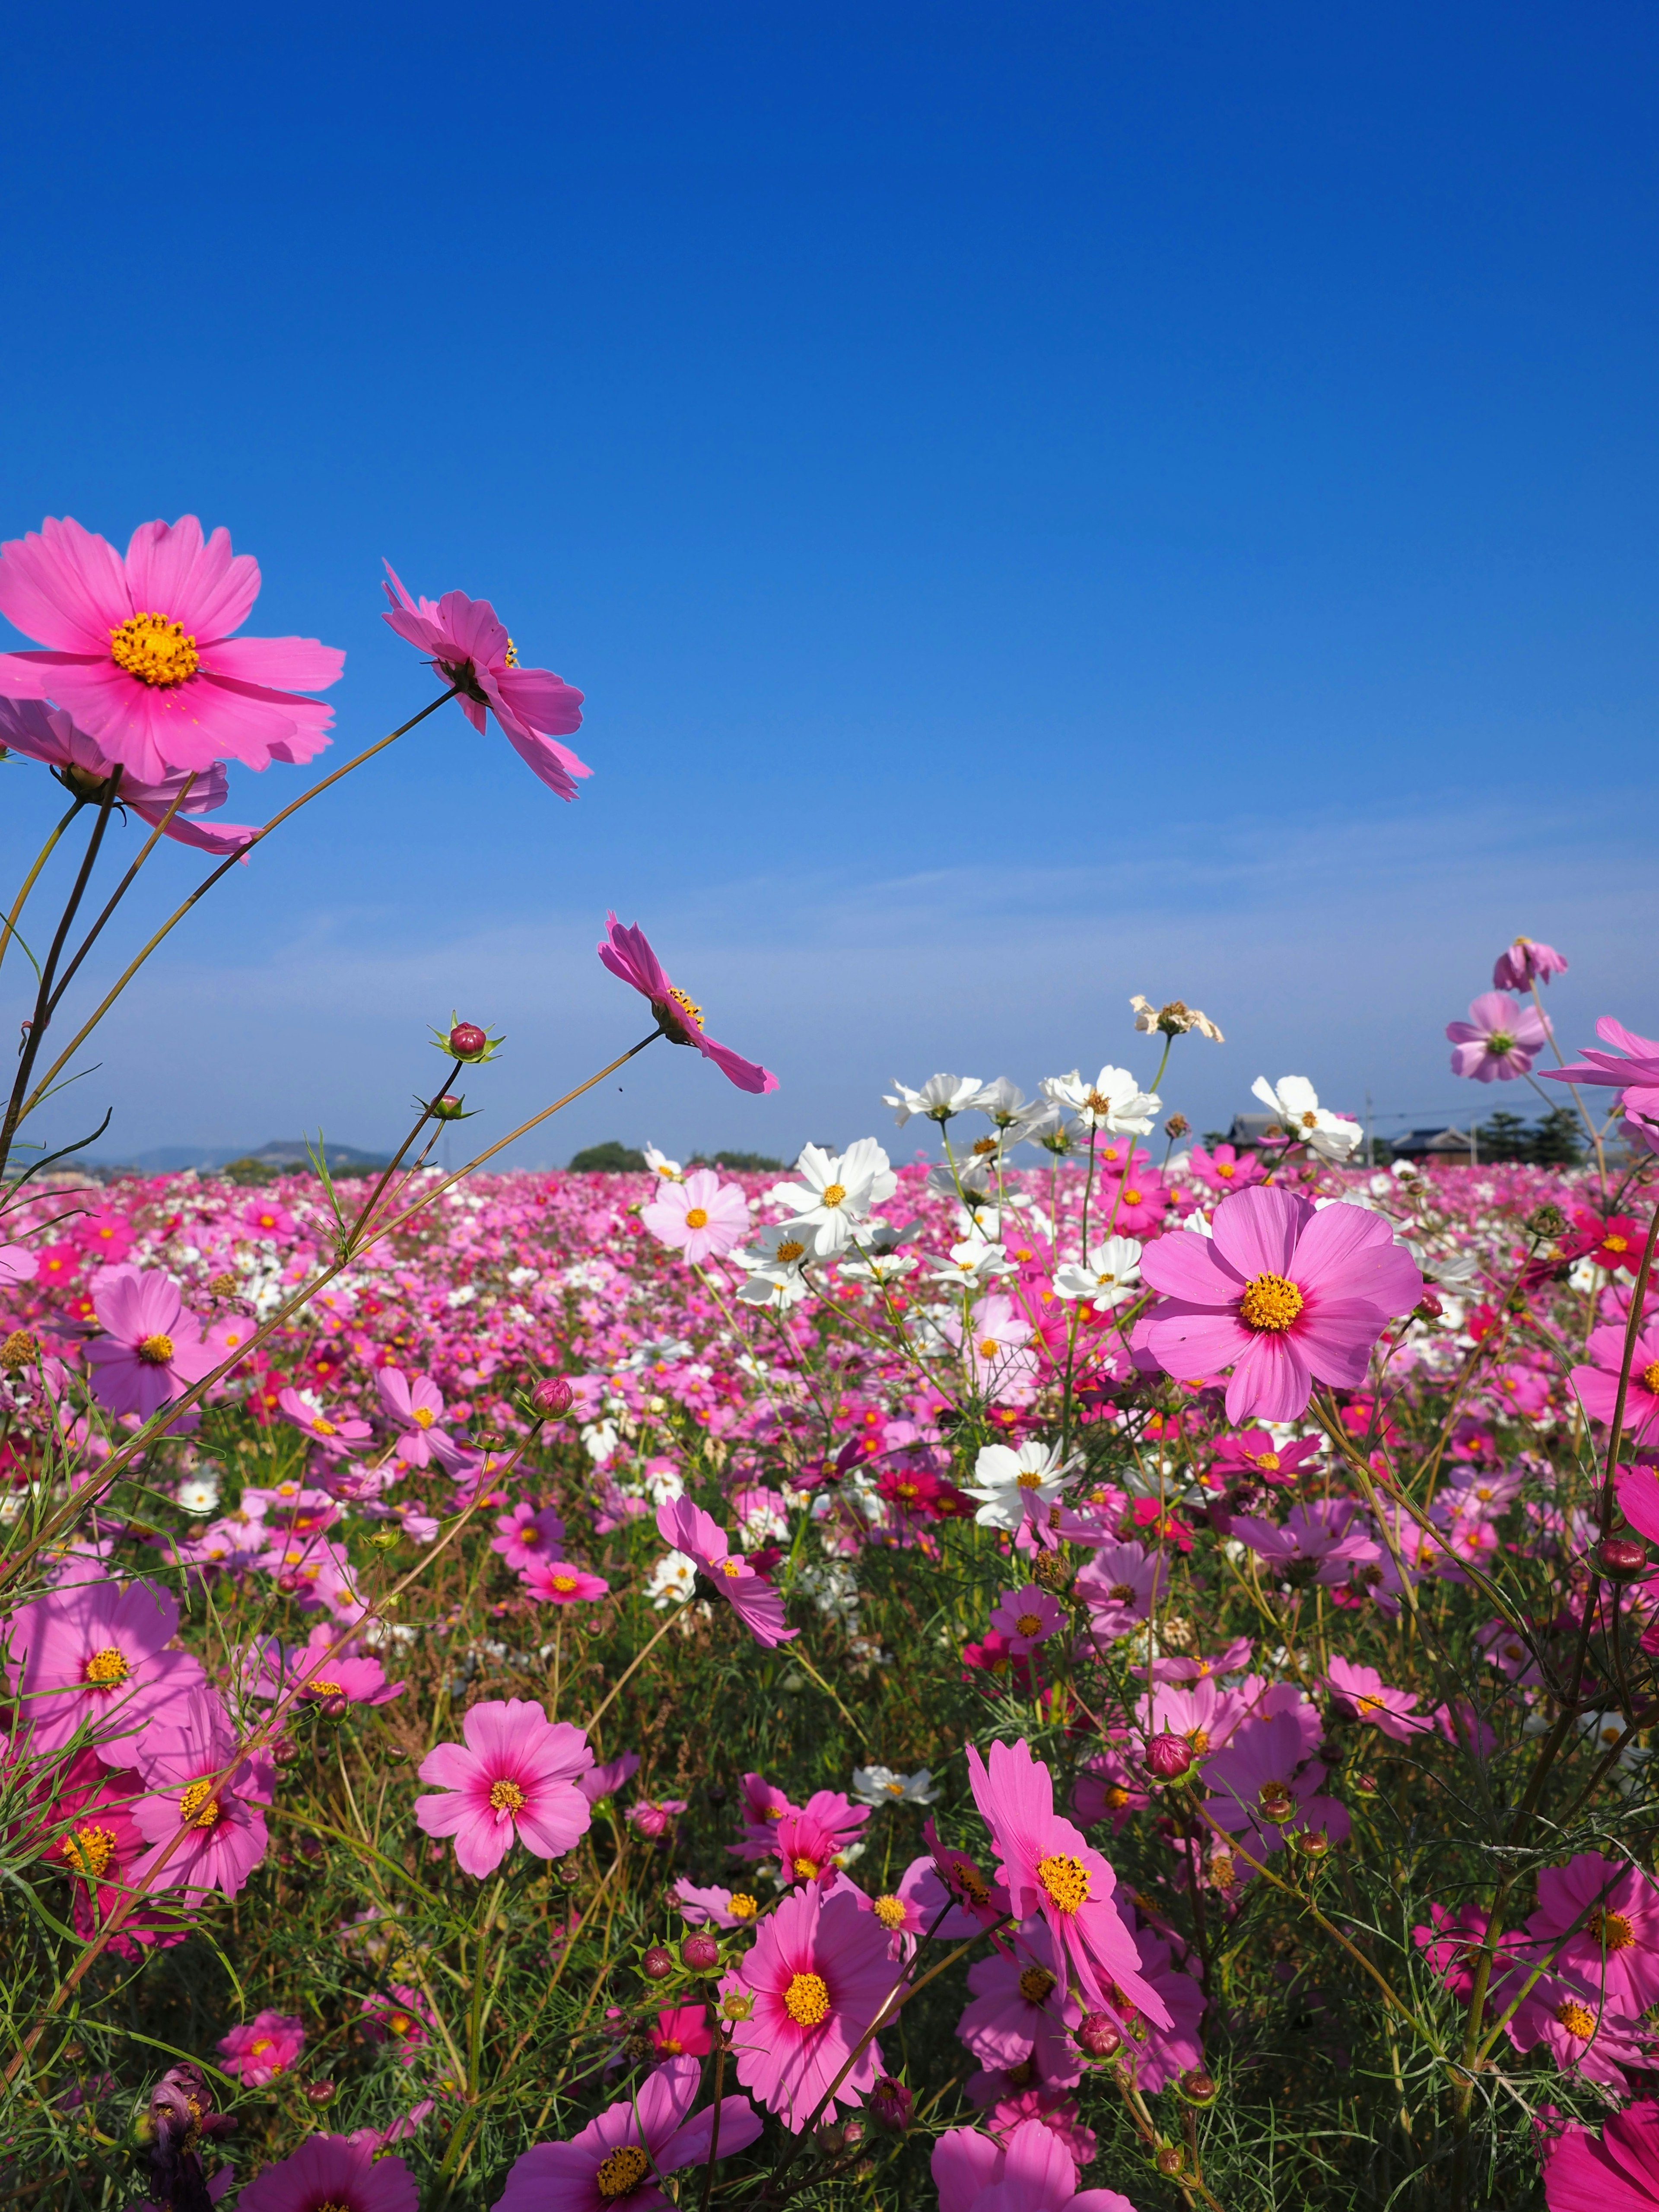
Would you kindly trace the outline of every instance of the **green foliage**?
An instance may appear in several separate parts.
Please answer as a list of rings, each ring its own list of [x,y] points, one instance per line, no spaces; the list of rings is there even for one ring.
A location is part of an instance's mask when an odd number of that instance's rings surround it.
[[[628,1147],[615,1139],[586,1148],[574,1156],[569,1164],[570,1171],[579,1173],[618,1173],[642,1171],[647,1167],[643,1153],[637,1149]]]

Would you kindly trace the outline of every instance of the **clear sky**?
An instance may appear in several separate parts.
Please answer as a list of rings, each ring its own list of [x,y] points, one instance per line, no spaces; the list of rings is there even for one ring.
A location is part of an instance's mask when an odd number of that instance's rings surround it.
[[[1442,1036],[1518,930],[1558,943],[1574,963],[1553,1000],[1570,1042],[1603,1010],[1659,1031],[1656,961],[1656,75],[1659,18],[1646,4],[1315,8],[864,4],[206,9],[185,0],[159,16],[91,4],[9,20],[0,534],[65,513],[122,544],[140,520],[193,511],[262,563],[252,632],[316,635],[348,650],[330,767],[431,696],[431,678],[378,619],[380,556],[430,596],[454,585],[497,605],[521,652],[585,690],[590,783],[568,808],[448,708],[285,830],[198,910],[104,1034],[100,1066],[42,1125],[64,1133],[113,1105],[110,1158],[168,1141],[253,1145],[308,1127],[361,1146],[391,1141],[439,1065],[423,1039],[454,1008],[507,1030],[507,1055],[470,1086],[493,1136],[641,1034],[637,1006],[592,957],[608,905],[644,923],[719,1035],[777,1069],[781,1091],[755,1102],[663,1046],[519,1152],[552,1161],[599,1137],[776,1152],[889,1127],[878,1093],[940,1068],[1021,1080],[1110,1058],[1150,1071],[1126,1000],[1182,995],[1220,1020],[1228,1044],[1184,1046],[1165,1096],[1202,1127],[1226,1121],[1258,1073],[1304,1072],[1335,1105],[1423,1121],[1469,1103]],[[0,863],[27,865],[57,797],[40,770],[0,769]],[[313,773],[234,774],[231,818],[264,820]],[[169,851],[136,922],[203,865]],[[9,963],[0,1018],[23,1011]]]

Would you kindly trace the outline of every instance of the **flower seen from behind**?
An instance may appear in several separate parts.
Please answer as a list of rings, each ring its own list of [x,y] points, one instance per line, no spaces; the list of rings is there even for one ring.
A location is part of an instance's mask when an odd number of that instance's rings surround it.
[[[641,928],[619,925],[613,911],[608,915],[607,933],[597,948],[603,965],[647,998],[661,1032],[671,1043],[693,1047],[716,1065],[738,1089],[755,1094],[767,1094],[777,1089],[777,1079],[769,1071],[704,1035],[702,1009],[684,992],[672,984]]]

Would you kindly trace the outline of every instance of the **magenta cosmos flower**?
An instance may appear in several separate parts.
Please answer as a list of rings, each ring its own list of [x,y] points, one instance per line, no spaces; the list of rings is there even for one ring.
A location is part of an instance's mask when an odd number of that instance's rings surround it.
[[[762,2123],[746,2095],[726,2098],[720,2105],[718,2139],[714,2134],[715,2109],[711,2106],[692,2118],[702,2068],[691,2055],[668,2057],[641,2084],[635,2095],[616,2101],[569,2142],[536,2146],[516,2159],[494,2212],[658,2212],[671,2202],[659,2185],[660,2178],[690,2166],[707,2165],[713,2147],[720,2156],[747,2148],[760,2135]]]
[[[1363,1381],[1370,1352],[1390,1318],[1409,1313],[1422,1295],[1424,1279],[1383,1217],[1345,1202],[1318,1208],[1310,1200],[1265,1186],[1231,1195],[1217,1208],[1211,1237],[1177,1231],[1147,1247],[1141,1261],[1142,1275],[1164,1298],[1142,1326],[1145,1344],[1165,1371],[1182,1377],[1212,1374],[1231,1366],[1225,1407],[1229,1421],[1295,1419],[1305,1411],[1316,1381],[1352,1389]]]
[[[1558,1070],[1544,1070],[1545,1079],[1616,1088],[1622,1091],[1620,1103],[1630,1133],[1659,1154],[1659,1039],[1647,1038],[1630,1031],[1612,1017],[1602,1017],[1596,1024],[1597,1034],[1613,1051],[1586,1050],[1583,1060]]]
[[[755,1944],[721,1986],[721,2013],[731,2021],[738,2079],[797,2133],[809,2124],[855,2048],[881,2017],[896,1980],[886,1931],[848,1890],[827,1895],[814,1883],[787,1894],[759,1925]],[[824,2119],[835,2118],[837,2100],[848,2106],[860,2102],[884,2067],[872,2036],[823,2108]]]
[[[182,1888],[191,1894],[216,1888],[234,1899],[265,1853],[269,1838],[261,1807],[273,1796],[274,1768],[267,1753],[240,1758],[234,1730],[219,1698],[209,1689],[192,1692],[176,1717],[151,1724],[132,1747],[132,1759],[147,1788],[134,1807],[134,1819],[151,1848],[135,1869],[135,1880],[161,1889]]]
[[[608,1594],[610,1586],[605,1578],[565,1560],[534,1560],[521,1577],[527,1594],[539,1601],[557,1604],[594,1602]]]
[[[1493,969],[1493,988],[1498,991],[1527,990],[1536,981],[1547,983],[1553,975],[1566,972],[1570,963],[1553,947],[1540,941],[1519,935],[1498,957]]]
[[[563,1543],[565,1532],[562,1518],[551,1506],[540,1508],[524,1501],[495,1522],[496,1534],[489,1545],[515,1572],[523,1575],[537,1563],[555,1556]]]
[[[723,1184],[711,1170],[696,1170],[681,1183],[663,1183],[652,1202],[641,1209],[640,1219],[664,1245],[682,1250],[687,1263],[696,1265],[710,1257],[721,1258],[750,1234],[750,1213],[745,1193],[737,1184]]]
[[[1172,2024],[1162,1999],[1140,1974],[1138,1950],[1112,1899],[1116,1880],[1112,1868],[1073,1824],[1054,1812],[1052,1777],[1023,1739],[1014,1745],[992,1743],[988,1765],[970,1744],[967,1760],[975,1803],[990,1830],[1000,1877],[1017,1921],[1041,1913],[1054,1940],[1056,1955],[1091,2005],[1109,2003],[1114,1986],[1159,2027]]]
[[[1575,2123],[1543,2143],[1545,2192],[1548,2212],[1659,2212],[1659,2104],[1646,2100],[1605,2117],[1599,2140],[1589,2128]]]
[[[100,1580],[64,1588],[21,1608],[11,1623],[6,1676],[34,1756],[60,1749],[85,1726],[106,1764],[126,1765],[127,1741],[148,1723],[174,1717],[206,1680],[201,1664],[191,1654],[167,1648],[178,1632],[178,1606],[172,1595],[156,1584]]]
[[[1414,1712],[1419,1696],[1384,1685],[1377,1670],[1334,1654],[1331,1658],[1327,1680],[1340,1709],[1358,1720],[1376,1725],[1385,1736],[1403,1741],[1432,1729],[1432,1721]]]
[[[394,571],[386,563],[392,609],[381,617],[400,636],[429,655],[435,672],[458,688],[458,702],[473,727],[483,734],[492,710],[511,745],[543,783],[567,801],[576,797],[575,780],[592,772],[574,752],[555,740],[580,727],[583,694],[549,671],[520,666],[513,641],[489,601],[475,601],[453,590],[436,602],[412,600]]]
[[[236,2076],[246,2087],[262,2087],[291,2067],[304,2048],[306,2036],[301,2017],[265,2009],[257,2013],[252,2021],[238,2025],[219,2040],[218,2048],[223,2057],[223,2070]]]
[[[374,2157],[371,2144],[338,2135],[313,2136],[295,2154],[267,2167],[243,2188],[237,2200],[239,2212],[419,2212],[416,2186],[405,2162],[395,2154]]]
[[[224,764],[216,759],[203,770],[175,769],[150,782],[124,770],[115,802],[174,841],[222,857],[240,851],[259,834],[251,824],[220,823],[204,829],[188,818],[217,811],[226,802],[229,793]],[[0,747],[48,764],[68,791],[88,801],[100,801],[117,765],[63,712],[37,701],[0,700]]]
[[[1504,992],[1494,991],[1480,994],[1470,1004],[1468,1020],[1449,1023],[1445,1034],[1454,1047],[1450,1062],[1454,1073],[1484,1082],[1516,1079],[1529,1073],[1536,1054],[1548,1040],[1548,1025],[1534,1006],[1524,1006]]]
[[[591,1808],[577,1779],[593,1762],[584,1731],[566,1723],[550,1723],[538,1704],[514,1699],[473,1705],[463,1718],[464,1745],[441,1742],[422,1761],[419,1779],[440,1785],[439,1794],[417,1797],[414,1808],[418,1825],[429,1835],[455,1837],[457,1862],[465,1872],[480,1878],[492,1873],[515,1841],[522,1841],[532,1854],[548,1860],[562,1855],[591,1825]]]
[[[1130,2200],[1112,2189],[1091,2189],[1078,2193],[1076,2168],[1070,2153],[1055,2132],[1038,2118],[1024,2118],[1012,2129],[1005,2143],[972,2129],[952,2129],[939,2137],[932,2154],[931,2172],[939,2193],[939,2212],[1135,2212]]]
[[[1526,1924],[1538,1957],[1548,1956],[1577,1972],[1616,2011],[1637,2020],[1659,1998],[1659,1887],[1637,1867],[1589,1851],[1577,1855],[1564,1866],[1542,1869],[1538,1878],[1538,1906]]]
[[[613,912],[608,915],[607,936],[597,948],[603,965],[647,998],[663,1035],[672,1043],[690,1046],[714,1062],[738,1088],[754,1094],[769,1093],[778,1087],[775,1074],[704,1036],[702,1011],[686,994],[671,982],[643,933],[637,926],[623,927]]]
[[[202,1323],[184,1308],[179,1285],[164,1274],[124,1264],[101,1269],[93,1292],[94,1312],[106,1334],[89,1341],[86,1352],[95,1396],[117,1414],[136,1413],[144,1421],[219,1365],[220,1358],[203,1340]]]
[[[1572,1384],[1587,1416],[1610,1425],[1616,1403],[1625,1352],[1625,1328],[1620,1325],[1595,1328],[1587,1340],[1591,1364],[1575,1365],[1571,1371]],[[1659,1436],[1659,1325],[1638,1333],[1626,1390],[1623,1432],[1626,1442],[1638,1446]]]
[[[228,532],[217,528],[204,543],[198,519],[186,515],[172,526],[158,520],[137,528],[124,560],[109,543],[69,519],[46,519],[40,532],[0,546],[0,612],[47,649],[0,654],[0,689],[17,698],[51,700],[67,711],[106,756],[149,784],[176,769],[208,769],[224,753],[257,769],[276,759],[298,764],[324,747],[333,710],[286,687],[325,688],[340,676],[345,655],[312,639],[231,637],[250,612],[261,585],[258,564],[251,556],[233,556]]]
[[[708,1514],[684,1497],[660,1505],[656,1516],[658,1530],[665,1544],[694,1559],[714,1589],[725,1597],[758,1642],[771,1648],[795,1638],[799,1632],[787,1626],[781,1595],[738,1553],[732,1552],[726,1534]]]
[[[396,1366],[378,1369],[374,1380],[387,1416],[403,1430],[395,1449],[400,1462],[408,1465],[427,1466],[433,1455],[433,1444],[445,1421],[445,1401],[435,1383],[426,1375],[406,1376]]]

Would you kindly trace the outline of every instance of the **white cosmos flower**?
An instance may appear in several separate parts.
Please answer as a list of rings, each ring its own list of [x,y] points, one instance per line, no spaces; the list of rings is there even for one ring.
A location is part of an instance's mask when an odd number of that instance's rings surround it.
[[[899,1279],[915,1271],[920,1263],[915,1257],[861,1248],[855,1256],[842,1256],[838,1262],[839,1273],[845,1279],[875,1283],[885,1283]]]
[[[976,1456],[974,1483],[964,1486],[966,1494],[981,1501],[975,1522],[1011,1531],[1019,1528],[1028,1509],[1054,1504],[1075,1478],[1082,1462],[1076,1457],[1062,1462],[1059,1445],[1048,1446],[1032,1438],[1016,1448],[997,1443],[982,1447]]]
[[[1018,1273],[1017,1264],[1010,1259],[1002,1243],[971,1232],[951,1248],[948,1258],[931,1261],[929,1280],[955,1288],[980,1286],[992,1279]]]
[[[851,1796],[859,1802],[875,1807],[890,1803],[925,1805],[935,1802],[941,1792],[933,1783],[932,1772],[925,1768],[908,1775],[878,1764],[853,1770]]]
[[[1115,1234],[1090,1251],[1084,1267],[1073,1262],[1061,1267],[1054,1276],[1055,1294],[1066,1299],[1087,1299],[1096,1312],[1109,1312],[1137,1295],[1139,1284],[1140,1239]]]
[[[696,1563],[686,1554],[672,1549],[656,1562],[647,1585],[647,1593],[656,1610],[664,1610],[670,1603],[684,1603],[695,1594]]]
[[[983,1086],[967,1103],[972,1109],[983,1112],[1001,1129],[1011,1129],[1023,1120],[1046,1110],[1039,1105],[1034,1106],[1009,1079],[1002,1077]]]
[[[949,1198],[957,1196],[959,1190],[978,1196],[988,1193],[990,1179],[990,1163],[970,1156],[955,1164],[939,1163],[928,1170],[926,1187],[939,1195]]]
[[[1277,1085],[1269,1085],[1265,1077],[1258,1077],[1252,1087],[1253,1095],[1275,1113],[1290,1138],[1305,1143],[1321,1158],[1337,1165],[1348,1160],[1363,1139],[1361,1126],[1320,1107],[1316,1091],[1306,1078],[1291,1075],[1281,1078]]]
[[[914,1090],[895,1079],[895,1094],[884,1094],[883,1103],[896,1109],[895,1120],[902,1127],[912,1115],[928,1117],[942,1124],[980,1101],[981,1082],[977,1077],[962,1077],[943,1073],[933,1074],[920,1090]]]
[[[1142,1092],[1131,1072],[1110,1065],[1103,1067],[1094,1083],[1085,1082],[1076,1069],[1065,1076],[1044,1079],[1040,1087],[1047,1101],[1077,1118],[1087,1128],[1117,1133],[1148,1133],[1161,1103],[1158,1095]]]
[[[793,1214],[798,1228],[813,1231],[815,1255],[825,1259],[845,1249],[853,1240],[855,1229],[872,1208],[894,1193],[898,1184],[884,1151],[873,1138],[862,1138],[838,1156],[808,1143],[795,1164],[801,1183],[780,1183],[769,1194],[771,1200]]]
[[[647,1140],[642,1149],[647,1167],[653,1175],[665,1181],[683,1181],[684,1172],[680,1164],[669,1158],[659,1151]]]
[[[802,1273],[803,1263],[814,1255],[814,1231],[793,1222],[761,1226],[756,1231],[753,1243],[729,1255],[732,1263],[745,1271],[745,1279],[737,1294],[743,1302],[763,1307],[787,1308],[806,1295],[808,1286]]]

